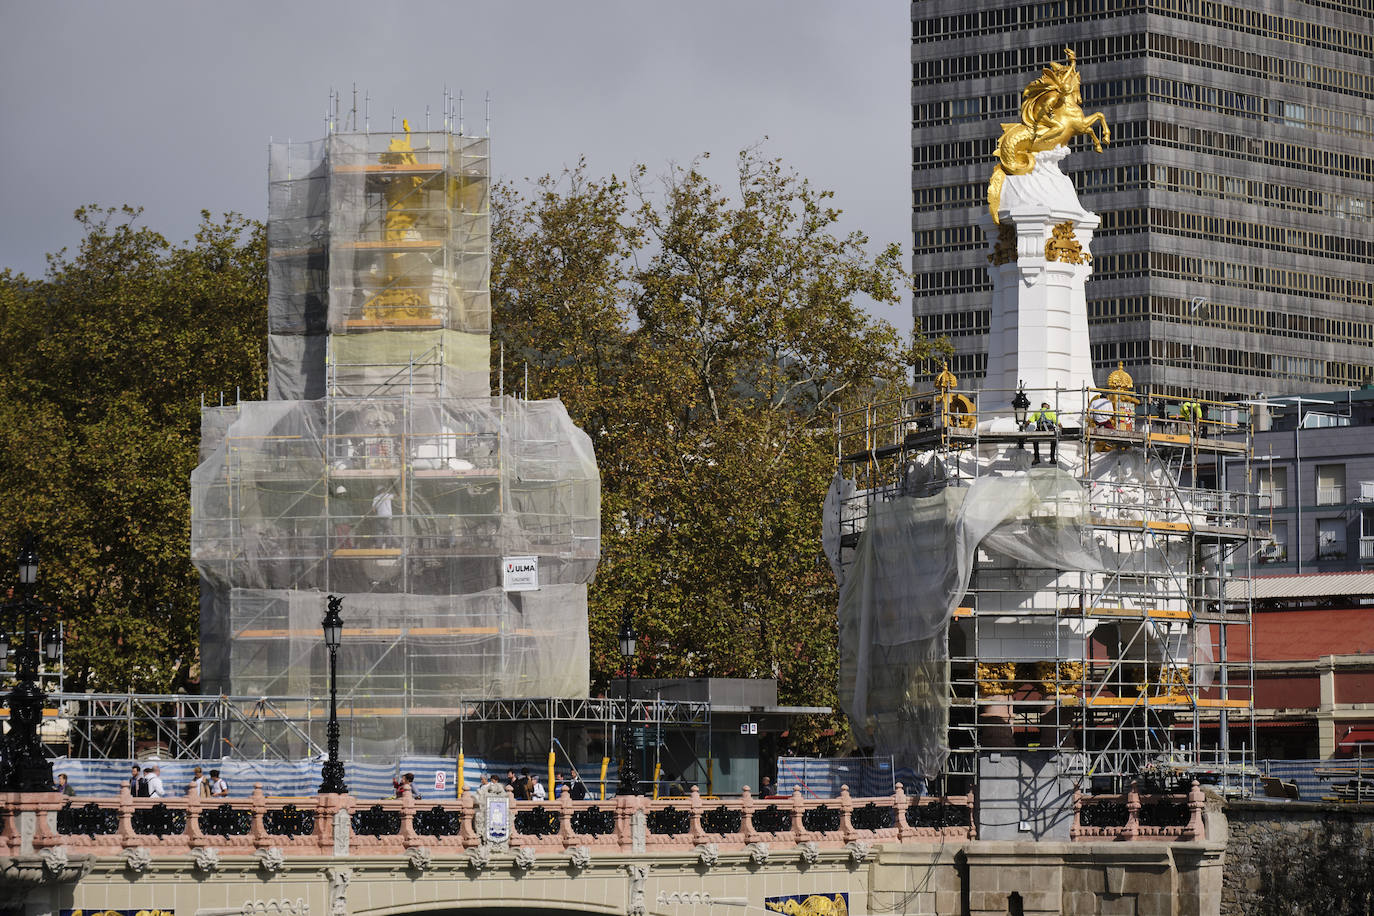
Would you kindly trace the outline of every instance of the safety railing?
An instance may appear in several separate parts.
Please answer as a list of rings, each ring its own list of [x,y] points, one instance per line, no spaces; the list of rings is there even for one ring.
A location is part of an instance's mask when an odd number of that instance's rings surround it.
[[[1046,403],[1055,423],[1067,437],[1072,429],[1099,434],[1173,437],[1200,445],[1220,445],[1224,437],[1245,431],[1251,421],[1248,409],[1234,403],[1188,399],[1149,392],[1126,392],[1109,389],[1023,389],[1028,406],[1018,411],[1010,405],[1018,392],[954,388],[945,391],[929,390],[870,403],[838,413],[836,423],[839,456],[844,459],[902,446],[923,434],[941,432],[969,439],[977,427],[992,432],[1036,431],[1037,414]]]
[[[151,855],[184,855],[208,846],[221,855],[253,855],[268,849],[299,855],[402,854],[421,846],[435,853],[483,846],[490,797],[467,793],[460,799],[434,802],[407,797],[371,802],[344,795],[269,799],[258,783],[248,798],[208,798],[193,794],[166,798],[134,798],[125,786],[117,796],[76,800],[52,792],[4,795],[0,854],[62,846],[70,853],[114,855],[140,846]],[[786,798],[755,799],[746,788],[741,798],[704,799],[695,786],[688,797],[653,801],[641,796],[625,796],[606,801],[573,801],[567,794],[550,801],[516,801],[511,794],[494,796],[507,802],[506,842],[511,847],[553,851],[577,847],[615,852],[632,851],[638,836],[649,850],[669,851],[714,844],[717,850],[743,849],[754,844],[815,843],[818,848],[877,842],[931,842],[976,838],[972,796],[912,797],[899,784],[891,797],[854,798],[845,786],[836,798],[807,799],[798,791]]]

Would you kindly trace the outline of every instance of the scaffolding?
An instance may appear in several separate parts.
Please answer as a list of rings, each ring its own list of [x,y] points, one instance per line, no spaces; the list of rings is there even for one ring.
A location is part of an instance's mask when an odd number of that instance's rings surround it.
[[[485,396],[489,393],[490,253],[488,140],[442,132],[414,133],[405,121],[402,133],[334,133],[320,141],[272,143],[269,166],[269,396],[273,399],[379,396],[402,391],[440,396]]]
[[[328,662],[319,625],[325,593],[344,596],[344,643],[338,654],[340,697],[377,714],[353,733],[354,754],[436,753],[443,741],[443,714],[454,697],[586,697],[589,678],[587,590],[599,558],[600,482],[591,440],[572,422],[561,402],[490,396],[490,248],[488,140],[446,131],[413,132],[405,121],[395,132],[332,132],[321,141],[272,143],[269,164],[269,400],[203,409],[200,465],[192,473],[192,558],[202,577],[202,680],[206,690],[235,695],[321,696],[328,692]],[[505,574],[516,563],[538,580],[515,582]]]
[[[1252,451],[1248,413],[1238,405],[1134,393],[1123,371],[1105,389],[1025,391],[1022,405],[1048,403],[1053,416],[1037,428],[1035,412],[1008,408],[1017,392],[964,391],[946,374],[935,389],[842,413],[837,419],[838,471],[825,511],[826,549],[841,585],[841,696],[862,745],[867,737],[878,753],[896,753],[899,763],[976,781],[981,755],[1033,750],[1057,752],[1078,780],[1114,784],[1141,776],[1171,786],[1186,774],[1233,783],[1251,774],[1254,743],[1250,568],[1265,535],[1252,495],[1223,491],[1227,462],[1242,464],[1249,482]],[[925,632],[914,632],[903,615],[934,603]],[[944,576],[921,553],[961,554]]]

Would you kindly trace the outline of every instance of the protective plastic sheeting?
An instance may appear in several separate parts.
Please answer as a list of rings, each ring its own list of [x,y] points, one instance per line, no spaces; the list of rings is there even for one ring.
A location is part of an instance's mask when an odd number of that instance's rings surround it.
[[[929,498],[905,497],[875,504],[840,595],[840,703],[847,711],[858,742],[880,755],[890,754],[930,778],[939,773],[947,754],[949,690],[948,622],[968,586],[979,545],[1012,560],[1041,568],[1091,570],[1102,568],[1088,525],[1086,493],[1076,480],[1061,471],[1049,469],[1026,475],[977,479],[969,487],[950,487]]]
[[[228,658],[226,675],[237,693],[302,694],[319,689],[320,668],[303,663],[319,650],[322,593],[343,594],[348,625],[387,631],[374,651],[351,656],[370,659],[350,691],[442,696],[585,696],[588,684],[586,590],[599,558],[599,476],[590,442],[557,401],[399,398],[362,400],[278,401],[241,404],[217,447],[192,474],[192,558],[212,589],[230,590],[228,646],[206,645],[206,658]],[[537,557],[539,592],[503,593],[503,557]]]

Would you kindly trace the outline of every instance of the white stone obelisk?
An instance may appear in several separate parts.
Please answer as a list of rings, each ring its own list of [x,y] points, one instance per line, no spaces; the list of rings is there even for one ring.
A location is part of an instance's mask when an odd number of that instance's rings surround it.
[[[1071,152],[1065,145],[1035,154],[1036,164],[1030,174],[1006,176],[998,211],[1000,227],[984,212],[981,222],[989,243],[989,273],[993,288],[984,393],[992,399],[1009,401],[1022,382],[1034,401],[1057,389],[1076,391],[1093,386],[1084,286],[1092,271],[1089,247],[1100,217],[1083,208],[1069,179],[1060,171],[1059,162]]]

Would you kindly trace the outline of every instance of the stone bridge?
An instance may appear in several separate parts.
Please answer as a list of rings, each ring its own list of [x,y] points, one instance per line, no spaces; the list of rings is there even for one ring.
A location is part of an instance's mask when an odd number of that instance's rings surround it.
[[[972,797],[909,797],[900,788],[890,797],[780,798],[688,798],[521,802],[507,796],[508,830],[489,830],[485,799],[367,801],[343,794],[291,799],[268,797],[259,784],[247,799],[109,797],[72,799],[53,794],[0,795],[0,915],[161,912],[181,916],[313,916],[545,912],[677,916],[756,916],[774,911],[812,916],[854,913],[1108,913],[1199,914],[1219,911],[1223,842],[1206,838],[1209,804],[1197,788],[1188,796],[1080,798],[1070,842],[989,842],[975,838]]]

